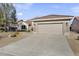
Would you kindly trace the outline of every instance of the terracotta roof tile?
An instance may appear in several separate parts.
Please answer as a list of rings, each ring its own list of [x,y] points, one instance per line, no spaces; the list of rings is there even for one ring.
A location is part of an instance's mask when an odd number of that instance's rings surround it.
[[[48,16],[44,16],[33,18],[34,19],[45,19],[52,18],[56,18],[67,17],[72,17],[74,16],[64,15],[46,15]]]

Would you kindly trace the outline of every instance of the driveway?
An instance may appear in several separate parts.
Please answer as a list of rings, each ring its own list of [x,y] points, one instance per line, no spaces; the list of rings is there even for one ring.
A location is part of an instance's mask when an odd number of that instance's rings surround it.
[[[4,47],[0,48],[0,55],[13,56],[70,56],[74,55],[66,39],[63,35],[55,35],[51,33],[48,34],[44,33],[35,33],[29,37],[23,39],[17,42],[11,44]]]

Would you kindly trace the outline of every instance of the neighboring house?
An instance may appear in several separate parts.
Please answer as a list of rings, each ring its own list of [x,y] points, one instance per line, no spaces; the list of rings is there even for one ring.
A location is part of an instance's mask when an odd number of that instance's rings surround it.
[[[6,26],[7,31],[13,31],[13,32],[17,30],[17,24],[11,24],[8,26]]]
[[[34,23],[32,20],[27,20],[26,22],[28,25],[28,30],[30,31],[34,31],[35,24]]]
[[[0,30],[8,32],[6,31],[16,31],[17,27],[17,24],[14,24],[10,22],[6,23],[8,24],[0,24]]]
[[[28,31],[28,24],[22,20],[21,20],[17,22],[17,30],[20,31]]]
[[[71,20],[73,20],[70,26],[70,31],[77,32],[79,33],[79,16],[75,17]]]
[[[18,21],[14,24],[10,22],[9,25],[4,26],[2,25],[1,24],[0,29],[6,31],[6,32],[9,31],[33,31],[34,29],[34,22],[33,22],[30,20],[25,21],[21,20],[19,21]]]
[[[36,28],[37,26],[37,32],[40,33],[48,33],[52,32],[52,34],[63,34],[68,31],[69,31],[69,27],[68,23],[73,17],[74,16],[64,15],[48,15],[46,16],[38,17],[31,19],[35,24],[37,24]]]

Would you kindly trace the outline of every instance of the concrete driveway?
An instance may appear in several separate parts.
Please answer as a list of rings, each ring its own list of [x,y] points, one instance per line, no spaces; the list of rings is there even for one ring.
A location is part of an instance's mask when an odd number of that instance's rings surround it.
[[[43,33],[34,33],[34,34],[27,38],[25,38],[17,42],[11,44],[4,47],[0,48],[0,55],[2,55],[5,56],[3,55],[10,56],[70,56],[74,55],[66,39],[63,35],[55,35],[51,33],[47,34]]]

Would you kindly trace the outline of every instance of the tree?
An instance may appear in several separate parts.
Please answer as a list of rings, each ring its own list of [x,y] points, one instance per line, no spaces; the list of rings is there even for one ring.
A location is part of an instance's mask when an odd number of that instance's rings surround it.
[[[7,22],[16,22],[16,10],[13,5],[14,4],[6,3],[1,3],[0,6],[0,21],[2,22],[6,22],[8,24]]]
[[[3,22],[3,17],[4,19],[3,12],[3,8],[1,3],[0,6],[0,24],[4,23]]]
[[[12,4],[12,8],[11,17],[13,20],[13,22],[16,22],[17,21],[16,16],[16,10]]]

